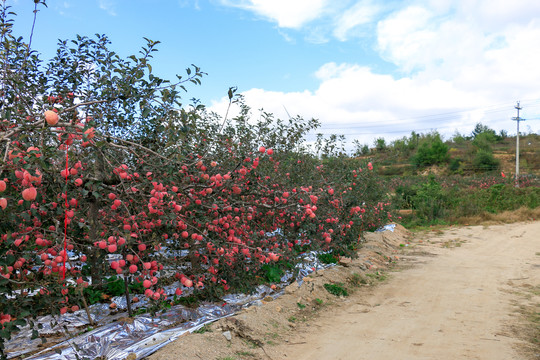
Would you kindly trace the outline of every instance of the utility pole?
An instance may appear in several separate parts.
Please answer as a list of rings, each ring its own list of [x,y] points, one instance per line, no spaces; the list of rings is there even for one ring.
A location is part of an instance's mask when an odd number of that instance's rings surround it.
[[[517,117],[514,117],[511,119],[517,122],[516,147],[516,172],[515,177],[516,187],[519,187],[519,122],[521,121],[525,121],[525,119],[520,118],[519,113],[519,111],[523,108],[521,107],[520,106],[520,102],[518,101],[516,106],[514,107],[517,111]]]

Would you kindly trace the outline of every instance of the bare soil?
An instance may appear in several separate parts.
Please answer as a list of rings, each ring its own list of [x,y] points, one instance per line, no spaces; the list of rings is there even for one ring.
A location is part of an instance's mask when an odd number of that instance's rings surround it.
[[[301,287],[294,283],[285,289],[285,294],[275,300],[265,299],[260,306],[253,306],[232,317],[215,322],[200,333],[189,334],[170,344],[151,356],[151,360],[180,359],[238,360],[245,359],[315,359],[319,360],[356,359],[505,359],[538,359],[540,355],[540,221],[502,225],[455,227],[412,235],[398,224],[395,231],[369,234],[366,243],[355,260],[344,259],[339,266],[310,275]],[[324,284],[340,285],[349,292],[349,296],[334,296],[325,289]]]

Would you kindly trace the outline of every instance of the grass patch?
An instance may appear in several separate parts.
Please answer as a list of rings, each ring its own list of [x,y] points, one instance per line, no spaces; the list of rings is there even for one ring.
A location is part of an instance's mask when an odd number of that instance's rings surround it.
[[[255,342],[248,339],[244,339],[243,341],[246,345],[247,346],[252,349],[258,348],[259,346]]]
[[[354,287],[358,287],[362,285],[364,285],[368,283],[367,279],[360,274],[356,273],[354,273],[350,275],[347,280],[350,285]]]
[[[236,355],[246,357],[253,357],[253,359],[256,355],[254,353],[247,351],[238,351],[237,350]]]
[[[374,273],[366,273],[365,275],[370,278],[374,279],[381,282],[386,280],[388,279],[388,275],[382,272],[378,271]]]
[[[206,333],[207,332],[212,332],[211,328],[207,325],[204,325],[204,326],[200,328],[197,330],[193,331],[193,333],[202,334]]]
[[[326,290],[331,294],[337,296],[347,296],[349,295],[347,290],[342,283],[338,283],[332,284],[327,283],[323,285]]]
[[[276,332],[270,332],[266,334],[269,338],[274,339],[278,339],[280,336],[280,334]]]

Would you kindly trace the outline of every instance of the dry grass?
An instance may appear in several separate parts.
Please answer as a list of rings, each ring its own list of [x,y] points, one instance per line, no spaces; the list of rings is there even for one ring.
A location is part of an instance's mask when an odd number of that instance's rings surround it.
[[[471,216],[452,219],[459,224],[468,225],[489,225],[511,223],[526,221],[532,221],[540,219],[540,207],[533,209],[523,207],[513,211],[507,211],[495,214],[486,212]]]
[[[519,314],[517,322],[509,326],[509,335],[523,341],[516,346],[516,350],[525,359],[538,359],[540,352],[540,303],[537,301],[540,294],[540,286],[533,286],[526,284],[519,287],[515,293],[521,296],[513,302],[516,313]]]

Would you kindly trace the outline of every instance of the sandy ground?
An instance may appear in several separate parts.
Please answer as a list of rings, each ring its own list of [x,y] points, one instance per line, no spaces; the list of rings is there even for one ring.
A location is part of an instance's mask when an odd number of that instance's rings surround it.
[[[303,287],[290,286],[282,297],[213,324],[205,333],[185,336],[151,356],[152,360],[177,359],[315,359],[319,360],[358,359],[382,360],[387,359],[534,359],[540,357],[540,351],[529,340],[538,335],[538,324],[531,321],[530,314],[540,314],[540,221],[505,225],[463,227],[425,233],[412,237],[403,229],[368,242],[359,259],[311,276]],[[336,297],[327,293],[323,287],[324,283],[343,283],[352,293],[347,297]],[[222,334],[228,331],[233,335],[229,341]]]

